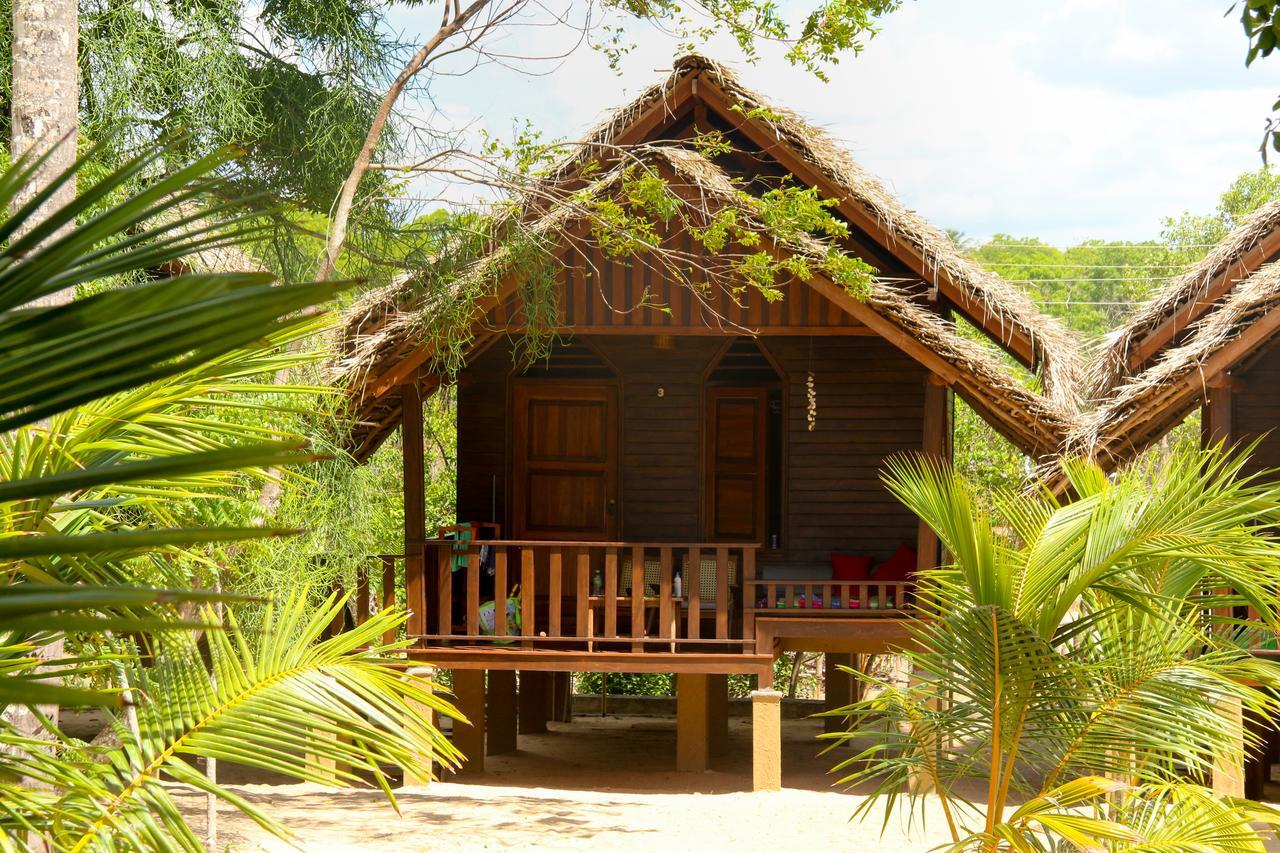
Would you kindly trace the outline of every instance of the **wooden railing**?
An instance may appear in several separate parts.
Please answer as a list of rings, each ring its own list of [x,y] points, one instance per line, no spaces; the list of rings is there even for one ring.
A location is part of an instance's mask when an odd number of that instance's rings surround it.
[[[350,625],[362,624],[374,612],[397,605],[398,574],[397,568],[404,560],[404,554],[382,554],[368,557],[363,563],[357,566],[355,586],[345,608],[335,615],[326,632],[331,635],[340,632]],[[394,642],[396,638],[394,630],[383,634],[383,641],[389,643]],[[339,594],[345,592],[342,582],[334,582],[333,591]]]
[[[409,608],[423,614],[411,634],[427,646],[481,644],[500,647],[605,650],[628,646],[634,651],[704,651],[709,646],[742,647],[753,643],[753,633],[743,631],[743,584],[754,579],[757,545],[710,543],[657,543],[433,540],[423,543],[422,559],[405,562]]]
[[[906,581],[834,581],[827,579],[752,579],[746,583],[746,599],[748,610],[757,615],[784,614],[797,608],[822,614],[856,617],[864,616],[871,617],[899,613],[914,607],[914,584]]]

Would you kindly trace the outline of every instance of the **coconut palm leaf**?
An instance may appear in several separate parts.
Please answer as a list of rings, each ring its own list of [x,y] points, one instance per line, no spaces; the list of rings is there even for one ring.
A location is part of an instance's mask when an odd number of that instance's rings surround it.
[[[161,642],[154,666],[130,666],[129,680],[137,697],[137,735],[120,722],[115,726],[122,745],[96,758],[93,750],[65,743],[58,763],[39,762],[39,769],[60,793],[53,803],[45,801],[0,818],[10,830],[23,823],[36,827],[53,849],[201,849],[161,777],[185,783],[224,799],[282,838],[288,832],[257,807],[207,778],[197,765],[200,759],[212,758],[280,773],[299,780],[346,786],[377,786],[395,803],[386,774],[390,765],[429,779],[432,763],[454,766],[461,756],[429,721],[432,712],[460,716],[439,694],[437,685],[387,666],[384,655],[397,647],[381,645],[381,636],[405,618],[386,610],[352,631],[322,640],[324,628],[345,605],[345,599],[332,596],[322,608],[310,610],[303,592],[266,617],[266,631],[254,638],[243,633],[229,614],[224,632],[211,632],[208,664],[188,637],[174,634]],[[31,754],[18,750],[16,758],[0,753],[0,775],[32,771]],[[0,780],[0,799],[8,799],[12,787]],[[8,745],[15,736],[0,729],[0,744]]]
[[[982,495],[945,465],[915,457],[892,460],[886,476],[887,487],[937,532],[953,563],[920,578],[920,596],[936,609],[912,625],[917,650],[907,655],[914,674],[910,686],[875,683],[867,701],[833,712],[851,718],[850,730],[833,739],[869,738],[869,745],[836,766],[846,784],[874,781],[874,795],[860,809],[929,787],[941,796],[956,849],[1053,849],[1059,843],[1098,849],[1256,849],[1258,833],[1246,827],[1249,804],[1212,800],[1186,779],[1208,776],[1220,761],[1240,762],[1257,736],[1230,725],[1223,708],[1237,708],[1264,720],[1279,716],[1280,667],[1242,648],[1234,608],[1253,607],[1261,630],[1277,629],[1275,590],[1280,589],[1280,542],[1266,532],[1280,520],[1280,475],[1245,476],[1241,457],[1216,450],[1175,455],[1156,478],[1131,470],[1110,478],[1083,463],[1068,466],[1077,500],[1064,506],[1048,495]],[[1110,775],[1127,783],[1120,797],[1087,780]],[[1007,817],[1005,806],[1015,794],[1025,799],[1023,809]],[[966,796],[966,783],[981,782],[985,797]]]

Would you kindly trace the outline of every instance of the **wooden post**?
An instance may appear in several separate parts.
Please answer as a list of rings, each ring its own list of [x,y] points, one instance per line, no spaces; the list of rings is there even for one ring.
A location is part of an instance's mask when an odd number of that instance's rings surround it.
[[[708,769],[710,752],[708,735],[709,703],[708,675],[697,673],[678,673],[677,678],[677,771],[682,772],[702,772]]]
[[[1221,373],[1206,382],[1206,396],[1202,411],[1202,446],[1206,448],[1222,442],[1228,447],[1235,441],[1234,430],[1233,379],[1228,373]]]
[[[547,672],[525,670],[519,672],[519,692],[518,696],[519,714],[519,733],[524,734],[546,732],[550,709],[551,699],[550,690],[551,674]]]
[[[488,755],[506,754],[517,750],[517,701],[516,674],[514,670],[489,670],[488,675],[486,714],[487,740],[486,751]]]
[[[728,676],[724,674],[710,674],[708,678],[708,733],[709,751],[711,756],[720,756],[726,752],[729,732],[729,705]]]
[[[453,674],[453,689],[456,707],[469,721],[470,725],[455,721],[453,743],[466,759],[459,772],[465,775],[481,774],[484,770],[486,715],[485,710],[485,670],[464,670],[454,669]]]
[[[407,624],[407,632],[410,636],[427,633],[425,583],[426,578],[425,551],[425,485],[424,440],[421,389],[416,379],[402,386],[402,403],[401,436],[403,456],[404,547],[405,561],[406,606],[410,612]]]
[[[824,657],[824,711],[831,711],[848,706],[855,701],[854,693],[855,677],[838,668],[842,666],[853,668],[855,664],[855,655],[851,653],[835,653],[827,652]],[[842,717],[824,717],[824,731],[828,733],[840,732],[846,730],[846,721]]]
[[[1215,755],[1212,771],[1211,787],[1215,795],[1239,798],[1245,796],[1244,761],[1244,722],[1242,706],[1238,700],[1227,700],[1218,707],[1218,713],[1222,716],[1223,724],[1228,730],[1234,747],[1226,753]]]
[[[951,461],[951,426],[949,390],[945,380],[932,372],[927,379],[924,390],[924,403],[922,453],[941,461]],[[937,534],[922,520],[918,530],[917,557],[917,568],[921,570],[936,568],[941,562],[941,547]]]
[[[572,673],[566,672],[554,672],[552,676],[552,720],[563,723],[571,723],[573,718],[572,698],[573,696]]]
[[[752,691],[753,791],[776,791],[781,789],[781,707],[782,693],[773,689]]]
[[[417,775],[412,768],[406,767],[404,769],[402,787],[425,787],[433,780],[430,775],[425,777]],[[435,667],[427,666],[414,666],[406,670],[406,675],[415,676],[430,681],[434,681],[435,675]],[[425,706],[411,702],[411,707],[420,714],[428,719],[433,725],[437,724],[437,720],[432,710]]]

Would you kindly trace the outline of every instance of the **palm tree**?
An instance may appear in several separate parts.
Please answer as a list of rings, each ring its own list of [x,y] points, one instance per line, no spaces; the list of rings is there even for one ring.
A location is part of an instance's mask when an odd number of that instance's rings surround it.
[[[218,759],[341,784],[372,782],[390,793],[385,766],[398,764],[426,778],[432,761],[448,764],[459,758],[431,722],[431,713],[457,713],[434,695],[434,685],[386,665],[400,647],[380,641],[404,617],[387,610],[349,634],[319,639],[343,601],[309,607],[304,593],[263,617],[260,632],[240,631],[233,611],[222,620],[209,608],[193,615],[178,604],[230,598],[189,588],[202,568],[215,564],[219,545],[288,533],[242,522],[229,498],[242,482],[314,457],[303,439],[270,427],[276,396],[306,389],[257,386],[254,380],[306,358],[288,346],[322,323],[313,307],[332,299],[341,283],[278,284],[263,272],[152,277],[150,273],[197,252],[234,243],[254,234],[224,208],[201,204],[231,152],[219,152],[171,175],[157,169],[161,152],[147,152],[82,190],[73,202],[46,215],[37,209],[75,175],[62,171],[47,190],[24,202],[13,201],[44,164],[39,157],[23,158],[0,176],[0,209],[16,209],[0,226],[0,684],[0,706],[93,702],[114,709],[115,748],[90,747],[63,736],[53,721],[36,712],[43,730],[35,734],[0,720],[0,848],[193,849],[200,846],[158,779],[161,773],[223,799],[281,835],[285,830],[199,770],[194,759]],[[41,653],[72,630],[114,653],[49,659]],[[77,290],[89,294],[67,303],[41,299]],[[146,664],[135,644],[146,638]]]
[[[1068,466],[1075,501],[1063,504],[1048,495],[982,494],[944,465],[915,457],[892,460],[886,478],[889,489],[939,534],[953,563],[921,578],[919,594],[931,610],[913,626],[917,649],[908,655],[914,676],[909,686],[880,683],[869,699],[843,710],[852,723],[837,741],[870,738],[871,744],[838,765],[845,784],[873,781],[873,794],[859,810],[863,814],[881,800],[890,810],[905,789],[913,810],[927,789],[938,796],[956,849],[1180,849],[1262,850],[1255,820],[1276,826],[1280,814],[1250,802],[1216,796],[1202,784],[1218,762],[1243,762],[1241,734],[1231,711],[1275,719],[1280,666],[1248,653],[1249,634],[1279,627],[1280,545],[1265,529],[1280,521],[1280,486],[1275,475],[1242,475],[1243,457],[1218,451],[1177,453],[1155,476],[1135,468],[1111,479],[1085,463]],[[1249,627],[1232,614],[1252,607],[1258,622]]]

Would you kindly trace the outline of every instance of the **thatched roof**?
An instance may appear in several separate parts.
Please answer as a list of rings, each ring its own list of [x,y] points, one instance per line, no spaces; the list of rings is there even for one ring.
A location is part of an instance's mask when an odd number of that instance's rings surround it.
[[[1042,456],[1054,452],[1066,434],[1071,420],[1066,407],[1027,388],[991,348],[963,337],[954,324],[920,302],[918,295],[891,281],[875,280],[863,304],[882,319],[879,323],[900,346],[910,345],[937,370],[953,375],[954,387],[1000,431],[1029,452]],[[368,294],[349,310],[337,371],[359,414],[351,444],[358,457],[372,450],[395,425],[397,402],[391,394],[377,399],[362,399],[368,377],[381,375],[425,341],[432,316],[448,310],[453,301],[470,299],[477,292],[491,291],[508,266],[508,250],[504,245],[478,260],[445,291],[423,297],[410,279]],[[690,149],[655,145],[636,150],[628,164],[639,161],[662,172],[674,189],[696,192],[697,206],[711,214],[731,204],[758,233],[768,233],[764,224],[755,220],[738,187],[717,165]],[[568,198],[526,226],[529,237],[566,240],[577,220],[585,215],[580,204]],[[823,244],[807,238],[775,249],[808,258],[816,269],[826,252]],[[620,166],[596,179],[588,191],[594,198],[617,189],[625,169]],[[826,281],[828,298],[838,299],[844,291]]]
[[[774,104],[742,84],[725,66],[697,54],[678,59],[669,78],[646,89],[629,104],[615,111],[589,133],[582,144],[558,167],[551,180],[567,179],[591,159],[610,159],[610,148],[636,120],[654,110],[673,109],[669,96],[686,78],[696,78],[699,85],[709,83],[723,92],[730,103],[741,107],[743,114],[765,123],[773,137],[782,142],[822,175],[839,201],[854,203],[885,231],[890,242],[910,246],[923,262],[922,276],[930,286],[945,278],[964,294],[974,322],[1000,337],[1016,333],[1032,342],[1045,393],[1063,407],[1075,406],[1083,372],[1074,337],[1054,318],[1044,315],[1024,291],[959,253],[948,236],[906,207],[877,179],[854,161],[847,149],[794,112]]]
[[[1066,444],[1069,452],[1091,453],[1107,468],[1131,458],[1174,426],[1205,399],[1206,383],[1256,353],[1272,336],[1280,318],[1280,262],[1268,264],[1236,286],[1206,314],[1191,326],[1182,344],[1164,350],[1138,374],[1114,389],[1091,413],[1082,418]],[[1239,255],[1238,247],[1250,244],[1233,238],[1226,249],[1213,251],[1218,267]],[[1260,221],[1280,214],[1280,205],[1270,205],[1262,210],[1265,215],[1246,224],[1258,240]],[[1238,248],[1234,255],[1227,251],[1232,247]]]
[[[1273,201],[1264,205],[1250,215],[1222,241],[1200,260],[1164,287],[1136,311],[1118,328],[1105,337],[1088,377],[1091,396],[1100,399],[1131,375],[1142,371],[1150,359],[1130,370],[1131,353],[1160,327],[1181,317],[1185,320],[1211,307],[1203,302],[1211,285],[1224,278],[1238,279],[1249,275],[1265,261],[1269,252],[1261,251],[1261,244],[1280,231],[1280,201]]]

